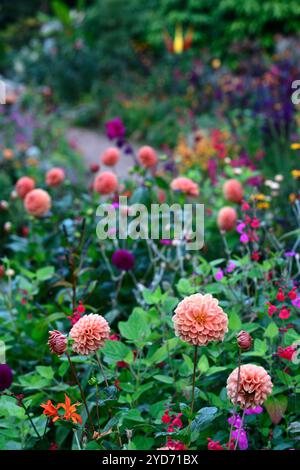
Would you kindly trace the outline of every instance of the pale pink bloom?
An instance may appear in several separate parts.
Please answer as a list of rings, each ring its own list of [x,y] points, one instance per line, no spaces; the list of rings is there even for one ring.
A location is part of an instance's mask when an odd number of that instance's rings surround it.
[[[171,183],[171,189],[175,191],[180,191],[188,195],[196,197],[199,195],[199,190],[198,186],[195,182],[190,179],[186,177],[179,177],[174,179]]]
[[[221,307],[218,304],[218,300],[210,294],[203,295],[199,293],[188,296],[179,303],[176,309],[173,318],[175,333],[179,337],[190,344],[199,346],[204,345],[211,341],[223,340],[225,334],[228,330],[228,318]]]
[[[49,331],[49,338],[48,343],[51,353],[59,355],[61,355],[66,351],[67,347],[67,340],[66,336],[59,331],[57,330],[53,330],[55,331]]]
[[[147,168],[151,168],[157,164],[157,155],[155,151],[152,147],[148,146],[144,146],[139,149],[138,154],[138,158],[143,167]]]
[[[24,200],[24,206],[27,212],[31,215],[36,217],[40,217],[46,214],[50,210],[51,206],[51,198],[47,192],[41,189],[34,189],[27,194]]]
[[[104,172],[97,175],[94,182],[94,190],[98,193],[102,195],[106,195],[115,192],[117,188],[118,184],[117,178],[114,173],[108,172]]]
[[[217,223],[220,229],[225,231],[229,231],[235,228],[237,220],[237,214],[234,208],[228,206],[221,208],[218,214]]]
[[[34,189],[35,187],[35,183],[34,179],[30,177],[25,176],[20,178],[19,178],[16,184],[15,188],[17,193],[20,198],[24,199],[27,193],[28,193]]]
[[[50,169],[46,174],[46,183],[48,186],[55,187],[59,186],[64,180],[65,178],[65,173],[63,169],[58,167],[57,167]]]
[[[273,386],[270,376],[263,367],[251,364],[241,365],[240,372],[240,377],[237,398],[237,404],[243,409],[247,409],[254,408],[263,404],[267,397],[271,394]],[[227,380],[227,394],[234,405],[235,403],[237,389],[238,371],[237,367],[229,376]]]
[[[226,181],[223,186],[223,193],[226,200],[233,202],[238,203],[242,202],[244,192],[243,188],[241,184],[238,180],[234,179],[229,179],[231,180]]]
[[[107,322],[101,315],[95,314],[88,314],[90,315],[85,315],[78,320],[72,328],[70,332],[70,338],[74,340],[74,343],[72,345],[72,349],[77,353],[83,355],[87,355],[97,351],[101,347],[103,347],[106,339],[109,339],[110,332],[110,328]]]
[[[117,164],[120,158],[120,153],[118,149],[114,147],[110,147],[104,152],[101,158],[102,162],[107,166],[113,166]]]

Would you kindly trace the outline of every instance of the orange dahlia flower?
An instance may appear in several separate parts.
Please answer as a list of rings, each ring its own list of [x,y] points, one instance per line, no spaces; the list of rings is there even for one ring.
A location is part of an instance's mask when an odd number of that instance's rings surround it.
[[[187,297],[179,303],[175,311],[173,318],[176,336],[178,336],[184,341],[196,346],[206,345],[211,341],[223,340],[225,334],[228,330],[228,318],[221,307],[218,304],[218,300],[214,298],[211,294],[207,294],[203,295],[199,293]]]
[[[74,341],[72,348],[77,354],[87,355],[97,351],[102,346],[103,348],[105,340],[109,338],[110,328],[107,322],[101,315],[95,314],[91,314],[82,316],[79,321],[75,323],[70,332],[70,336]]]
[[[240,372],[239,385],[237,391],[238,371],[237,367],[229,376],[227,380],[227,394],[234,405],[236,401],[244,409],[254,408],[263,404],[267,397],[267,396],[271,394],[273,386],[270,376],[263,367],[251,364],[241,365]]]

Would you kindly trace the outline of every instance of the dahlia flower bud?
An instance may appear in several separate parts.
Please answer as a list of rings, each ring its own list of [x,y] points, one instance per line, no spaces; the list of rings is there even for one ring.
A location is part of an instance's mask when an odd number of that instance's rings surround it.
[[[251,348],[253,340],[249,333],[243,330],[239,332],[237,336],[237,342],[240,349],[245,351]]]
[[[57,330],[53,330],[55,331],[49,331],[49,338],[48,343],[51,353],[59,355],[61,355],[66,351],[67,347],[67,340],[66,336],[59,331]]]

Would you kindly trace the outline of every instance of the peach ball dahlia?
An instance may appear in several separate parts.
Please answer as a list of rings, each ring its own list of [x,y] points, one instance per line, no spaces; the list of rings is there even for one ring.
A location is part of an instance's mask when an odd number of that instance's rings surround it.
[[[263,367],[251,364],[241,365],[240,372],[240,377],[238,390],[237,392],[238,369],[237,367],[229,376],[227,380],[227,394],[234,405],[235,403],[237,393],[237,403],[244,409],[254,408],[263,404],[267,397],[271,394],[273,386],[270,376]]]
[[[214,298],[211,294],[207,294],[203,295],[199,293],[188,296],[179,303],[176,309],[173,318],[176,336],[192,345],[199,346],[206,345],[211,341],[223,340],[225,334],[228,330],[228,318],[221,307],[218,304],[218,300]]]
[[[70,338],[74,340],[72,347],[73,351],[79,354],[83,355],[87,355],[97,351],[100,348],[104,346],[105,340],[109,338],[110,328],[107,322],[101,315],[95,314],[91,314],[82,316],[79,321],[75,323],[70,332]]]

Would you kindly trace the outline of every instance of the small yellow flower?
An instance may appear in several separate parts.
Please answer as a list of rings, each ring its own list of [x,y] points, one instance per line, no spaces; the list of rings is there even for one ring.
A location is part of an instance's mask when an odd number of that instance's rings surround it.
[[[213,59],[211,64],[214,69],[216,69],[220,68],[221,64],[221,63],[220,59],[216,58],[214,59]]]
[[[257,203],[257,208],[262,209],[268,209],[270,207],[270,203],[268,202],[261,202]]]
[[[251,195],[250,199],[260,201],[264,201],[266,197],[264,194],[260,193],[261,194],[255,194]]]
[[[299,150],[300,148],[300,143],[292,143],[290,146],[291,149],[294,150]]]
[[[300,178],[300,170],[295,169],[291,171],[291,174],[295,179]]]
[[[289,196],[289,202],[292,204],[296,201],[297,197],[295,193],[291,193]]]

